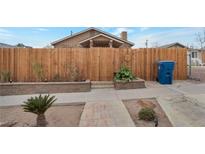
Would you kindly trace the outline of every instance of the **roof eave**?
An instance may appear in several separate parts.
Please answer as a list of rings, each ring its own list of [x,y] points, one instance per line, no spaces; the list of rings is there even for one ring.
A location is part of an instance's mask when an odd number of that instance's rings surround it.
[[[119,40],[126,43],[130,44],[132,46],[136,45],[132,42],[128,41],[127,41],[115,36],[116,35],[113,35],[109,33],[103,31],[99,29],[92,27],[89,28],[84,30],[80,32],[76,33],[73,35],[65,37],[61,39],[57,40],[53,42],[51,42],[51,45],[54,45],[60,42],[70,38],[78,35],[86,32],[90,30],[93,30],[98,31],[106,35],[110,36]]]

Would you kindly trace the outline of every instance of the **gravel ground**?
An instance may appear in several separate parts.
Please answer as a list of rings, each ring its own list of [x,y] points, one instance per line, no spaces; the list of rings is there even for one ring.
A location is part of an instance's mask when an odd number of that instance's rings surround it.
[[[46,112],[46,116],[48,123],[48,127],[78,127],[81,115],[84,108],[85,103],[75,103],[71,104],[55,105],[54,105]],[[36,122],[36,115],[31,113],[28,113],[23,111],[21,106],[11,106],[9,107],[0,107],[0,121],[1,123],[10,122],[18,122],[14,126],[18,127],[35,126]]]
[[[172,127],[172,125],[169,120],[165,113],[160,106],[156,100],[156,99],[152,98],[154,99],[143,99],[125,100],[123,102],[124,104],[130,114],[131,117],[137,127],[154,127],[154,122],[152,121],[150,122],[142,120],[139,120],[138,113],[140,110],[140,109],[144,107],[148,107],[153,108],[158,118],[159,123],[158,127]]]

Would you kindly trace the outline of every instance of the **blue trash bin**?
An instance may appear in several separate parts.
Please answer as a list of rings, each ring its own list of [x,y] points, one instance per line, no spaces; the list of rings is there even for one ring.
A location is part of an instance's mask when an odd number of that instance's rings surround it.
[[[159,61],[158,64],[158,76],[157,80],[158,80],[160,84],[172,84],[173,78],[173,74],[175,63],[174,61]]]

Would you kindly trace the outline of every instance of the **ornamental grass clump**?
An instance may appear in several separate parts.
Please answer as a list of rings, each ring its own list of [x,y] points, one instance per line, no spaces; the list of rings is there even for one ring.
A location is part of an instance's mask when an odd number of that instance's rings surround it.
[[[36,77],[38,81],[43,81],[44,77],[44,72],[43,65],[39,63],[33,63],[32,66],[32,68]]]
[[[8,71],[2,71],[0,75],[0,78],[2,82],[9,82],[11,78],[11,73]]]
[[[132,74],[132,73],[130,69],[123,65],[122,65],[119,71],[119,72],[116,73],[114,80],[117,81],[123,81],[128,82],[133,80],[137,78]]]
[[[156,115],[155,111],[151,108],[145,107],[146,108],[142,108],[139,112],[138,115],[140,120],[150,121],[154,121],[154,120],[156,116],[154,115]]]
[[[37,120],[36,118],[37,123],[37,127],[44,127],[48,124],[46,120],[45,113],[52,105],[55,101],[56,101],[55,96],[45,95],[46,96],[39,95],[37,98],[37,96],[29,98],[28,100],[24,102],[24,104],[22,106],[25,112],[29,112],[33,113],[37,115]]]

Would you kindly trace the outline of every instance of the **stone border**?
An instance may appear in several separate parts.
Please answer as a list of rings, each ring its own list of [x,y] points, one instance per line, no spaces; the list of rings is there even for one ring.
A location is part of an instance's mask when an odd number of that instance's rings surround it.
[[[0,96],[12,95],[16,95],[35,94],[41,94],[46,93],[44,94],[53,93],[63,93],[82,92],[89,92],[91,89],[91,84],[90,80],[85,80],[87,81],[77,82],[24,82],[4,83],[0,83]]]
[[[129,82],[119,81],[114,81],[114,86],[116,90],[129,89],[133,89],[146,88],[145,84],[145,80],[141,79],[136,79],[138,80],[133,80]]]

